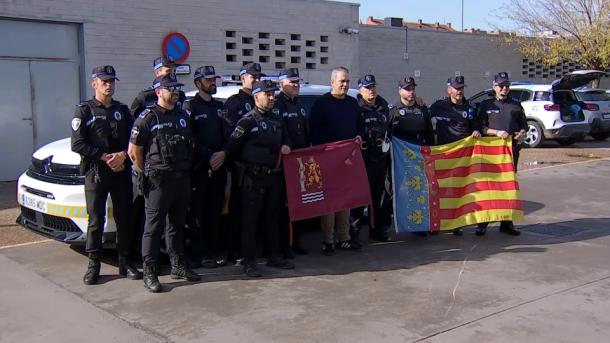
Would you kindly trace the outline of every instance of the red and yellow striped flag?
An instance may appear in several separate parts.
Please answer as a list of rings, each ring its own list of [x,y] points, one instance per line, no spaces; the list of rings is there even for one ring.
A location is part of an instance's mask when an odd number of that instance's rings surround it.
[[[394,198],[396,230],[400,232],[432,231],[449,230],[477,223],[523,219],[523,208],[519,193],[519,187],[513,165],[511,141],[495,137],[475,138],[469,137],[453,143],[431,147],[414,145],[395,138],[393,142]]]

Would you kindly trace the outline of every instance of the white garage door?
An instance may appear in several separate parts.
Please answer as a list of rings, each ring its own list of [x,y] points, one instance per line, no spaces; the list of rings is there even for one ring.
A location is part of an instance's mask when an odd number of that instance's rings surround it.
[[[14,20],[0,19],[0,30],[3,34],[3,42],[0,46],[0,74],[5,81],[11,80],[3,88],[3,99],[0,103],[0,126],[2,134],[0,138],[0,181],[15,180],[29,165],[33,150],[52,141],[68,136],[71,116],[80,98],[79,71],[80,60],[79,45],[79,28],[78,24],[48,23]]]

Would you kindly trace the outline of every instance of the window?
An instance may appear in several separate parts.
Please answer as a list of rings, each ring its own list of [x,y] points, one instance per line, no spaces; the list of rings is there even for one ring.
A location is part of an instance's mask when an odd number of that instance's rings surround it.
[[[577,92],[576,95],[581,101],[610,101],[610,94],[609,94],[604,91],[590,91],[586,92]]]
[[[296,41],[300,41],[301,39],[301,35],[299,34],[291,34],[291,40]]]
[[[306,46],[309,47],[314,47],[315,45],[315,41],[313,40],[306,40]]]
[[[229,38],[235,37],[236,32],[234,31],[225,31],[225,36]]]
[[[301,63],[301,58],[296,56],[292,56],[294,57],[291,57],[291,63],[296,64]]]
[[[320,64],[328,64],[328,57],[321,57],[320,60]]]
[[[275,56],[278,57],[284,57],[285,55],[285,51],[283,50],[276,50],[275,52]]]
[[[495,95],[493,90],[487,90],[476,94],[468,100],[470,104],[476,107],[483,101],[491,98]]]
[[[313,51],[307,51],[306,53],[306,57],[309,58],[315,58],[315,52]]]
[[[323,35],[325,36],[320,36],[320,41],[323,42],[328,42],[328,36]]]
[[[245,44],[252,44],[253,42],[253,38],[251,37],[242,37],[242,43]]]
[[[275,68],[277,69],[281,69],[285,68],[285,63],[283,62],[276,62],[275,64]]]
[[[268,63],[270,60],[269,56],[259,56],[259,62],[262,63]]]
[[[251,49],[242,49],[242,56],[252,56],[253,54],[253,50]]]
[[[269,50],[270,46],[269,44],[259,44],[259,50],[264,51],[265,51]]]
[[[299,96],[299,101],[305,110],[307,115],[309,115],[311,109],[315,101],[319,96],[308,95],[306,96]]]
[[[226,49],[228,50],[235,49],[236,47],[236,43],[227,42],[226,45]]]
[[[292,45],[291,47],[291,51],[294,52],[299,52],[301,50],[301,46],[296,45]]]
[[[259,39],[268,39],[270,35],[269,33],[264,32],[260,32],[258,35]]]
[[[285,45],[285,39],[281,39],[277,38],[275,40],[275,45],[281,46]]]
[[[550,101],[550,92],[536,91],[534,94],[533,101]]]
[[[511,89],[509,92],[508,97],[514,99],[518,101],[520,101],[521,95],[522,97],[523,91],[521,90],[515,90]]]
[[[320,48],[320,52],[324,53],[328,53],[328,47],[326,46],[321,46]]]
[[[228,54],[226,56],[226,61],[229,62],[236,62],[236,55]]]
[[[316,64],[314,63],[306,63],[306,69],[316,69]]]

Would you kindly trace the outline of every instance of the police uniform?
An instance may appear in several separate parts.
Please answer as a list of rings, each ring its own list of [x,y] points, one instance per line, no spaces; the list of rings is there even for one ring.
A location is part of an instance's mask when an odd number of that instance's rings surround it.
[[[387,214],[382,213],[382,203],[389,160],[389,145],[390,139],[389,126],[390,122],[389,107],[387,101],[377,94],[373,103],[367,103],[360,94],[356,97],[360,108],[359,125],[361,128],[360,135],[362,139],[362,153],[367,172],[372,201],[372,205],[369,212],[370,230],[369,232],[371,237],[385,241],[389,240],[389,234],[387,229],[389,222]],[[359,80],[358,84],[359,88],[366,87],[374,87],[376,83],[374,75],[367,74]],[[352,210],[352,215],[357,221],[362,215],[362,208]],[[356,233],[352,228],[352,239],[355,239]]]
[[[191,178],[193,191],[191,197],[191,202],[189,218],[189,228],[186,232],[187,240],[190,244],[187,254],[196,266],[205,258],[204,267],[217,267],[217,261],[221,261],[219,254],[220,253],[219,234],[221,215],[224,203],[227,178],[226,168],[222,165],[218,170],[212,171],[210,165],[209,160],[214,153],[222,150],[225,143],[222,126],[223,104],[213,98],[209,101],[205,101],[199,94],[185,102],[184,109],[189,116],[195,149]],[[193,79],[206,78],[217,78],[213,66],[207,66],[196,69]]]
[[[113,217],[115,221],[117,230],[117,249],[119,253],[119,273],[133,279],[141,277],[140,273],[134,268],[129,265],[127,260],[130,255],[134,236],[129,224],[131,201],[131,182],[129,170],[129,159],[125,155],[124,170],[116,172],[112,171],[105,161],[100,160],[102,155],[115,153],[126,152],[132,122],[129,110],[127,106],[117,101],[112,100],[109,108],[94,98],[80,104],[76,109],[72,122],[71,146],[73,151],[81,155],[81,171],[85,176],[85,193],[88,217],[88,222],[86,250],[91,256],[92,268],[85,277],[85,284],[96,284],[99,273],[99,253],[102,249],[102,236],[105,225],[107,196],[111,195],[113,206]],[[110,66],[93,68],[92,77],[103,80],[116,79],[114,67]]]
[[[281,90],[277,98],[275,104],[275,108],[279,111],[283,124],[286,129],[291,145],[293,149],[299,149],[309,147],[311,144],[309,136],[309,122],[305,108],[301,104],[297,95],[293,99]],[[285,258],[295,258],[293,251],[299,254],[305,254],[308,252],[301,246],[301,234],[308,222],[302,221],[293,222],[291,226],[287,204],[287,196],[284,189],[283,194],[285,198],[281,216],[279,237],[280,241],[280,246]],[[286,68],[280,72],[279,79],[280,81],[285,79],[300,82],[300,78],[298,68]],[[292,235],[290,233],[292,227]]]
[[[239,175],[238,180],[241,191],[240,197],[242,221],[242,245],[244,260],[244,270],[248,276],[260,276],[256,263],[256,229],[259,219],[263,219],[267,246],[269,250],[268,266],[288,269],[295,267],[288,262],[278,258],[278,220],[277,216],[281,208],[282,200],[282,186],[284,182],[279,164],[280,152],[282,145],[289,145],[288,136],[282,124],[281,118],[277,109],[266,111],[256,107],[238,121],[234,131],[230,137],[225,151],[227,155],[239,162]],[[277,89],[273,82],[267,80],[256,82],[252,93],[272,91]]]
[[[191,191],[190,176],[192,142],[188,115],[181,108],[165,109],[157,103],[143,111],[136,120],[131,133],[130,144],[143,147],[144,159],[144,173],[146,177],[144,185],[145,209],[145,225],[142,240],[142,254],[145,268],[144,272],[145,286],[154,293],[161,290],[156,279],[158,275],[157,264],[159,256],[161,234],[165,234],[166,245],[172,268],[172,277],[196,281],[200,279],[198,275],[192,272],[186,265],[184,258],[184,240],[183,231],[185,226]],[[182,85],[175,80],[175,75],[172,74],[155,79],[155,88],[178,87]],[[166,226],[166,218],[170,220]]]
[[[229,233],[229,259],[238,259],[241,252],[241,217],[240,210],[241,206],[240,197],[240,192],[238,176],[239,172],[236,164],[234,160],[230,159],[227,163],[227,167],[230,172],[231,180],[231,186],[229,202]],[[249,112],[255,108],[253,96],[241,88],[238,93],[228,98],[224,105],[223,120],[223,129],[224,133],[227,138],[233,133],[238,121]],[[261,75],[261,66],[257,63],[250,63],[243,66],[240,70],[240,76],[245,74],[256,75]]]
[[[143,192],[144,176],[142,173],[132,170],[133,193],[131,226],[136,232],[142,233],[144,223],[144,196]],[[147,108],[155,105],[157,101],[157,96],[153,87],[152,86],[139,92],[135,99],[133,101],[130,108],[133,121]],[[170,66],[175,65],[175,62],[171,56],[161,56],[153,61],[153,72],[163,66]],[[180,91],[179,99],[176,107],[180,108],[187,98],[183,91]]]
[[[463,99],[459,104],[454,104],[449,97],[445,99],[436,101],[430,108],[431,115],[436,121],[436,132],[437,144],[441,145],[454,142],[469,136],[475,131],[481,131],[480,119],[478,118],[476,108],[470,105],[467,100]],[[454,80],[450,79],[448,83],[460,87],[464,86],[463,77],[456,77]],[[461,83],[454,83],[456,79],[461,81]]]
[[[482,132],[481,123],[475,107],[471,106],[465,98],[458,104],[454,104],[449,97],[445,99],[436,101],[430,108],[431,115],[436,121],[436,134],[437,144],[441,145],[457,141],[472,135],[474,131]],[[464,87],[464,79],[461,75],[447,80],[448,87],[459,88]],[[463,231],[459,228],[452,231],[455,235],[459,236],[463,235]]]
[[[413,144],[429,146],[435,145],[435,138],[430,113],[426,105],[420,105],[415,102],[409,107],[399,100],[398,102],[390,107],[391,129],[391,135],[405,141]],[[412,77],[408,77],[399,82],[399,87],[404,88],[412,86],[417,86]]]
[[[487,132],[487,129],[492,129],[505,131],[511,136],[516,132],[529,130],[525,114],[520,102],[511,98],[500,99],[496,97],[492,99],[487,99],[480,103],[478,114],[480,118],[483,132]],[[512,221],[502,221],[500,225],[500,231],[508,233],[512,235],[518,235],[521,233],[514,228]],[[515,172],[517,171],[518,160],[521,147],[518,141],[513,139],[512,144],[513,163]],[[502,72],[494,76],[494,86],[511,83],[506,72]],[[485,234],[488,223],[480,223],[476,232],[478,236]]]

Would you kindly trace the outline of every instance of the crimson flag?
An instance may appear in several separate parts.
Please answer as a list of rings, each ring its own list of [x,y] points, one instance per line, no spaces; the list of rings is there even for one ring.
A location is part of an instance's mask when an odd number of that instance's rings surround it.
[[[350,139],[293,151],[288,155],[283,157],[290,220],[295,221],[371,204],[371,198],[367,175],[359,144],[354,140]]]

